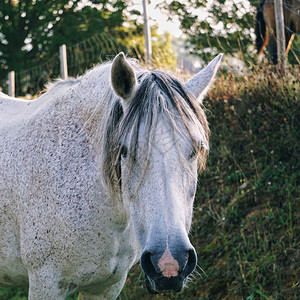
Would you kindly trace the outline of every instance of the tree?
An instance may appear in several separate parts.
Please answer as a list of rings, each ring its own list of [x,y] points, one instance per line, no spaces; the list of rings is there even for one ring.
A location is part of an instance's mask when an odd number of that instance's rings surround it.
[[[121,27],[130,14],[127,9],[132,1],[120,0],[95,0],[91,1],[75,0],[51,0],[47,1],[39,0],[2,0],[0,7],[0,79],[6,77],[7,71],[12,70],[19,71],[42,61],[50,57],[59,50],[57,49],[61,44],[72,45],[97,33],[113,28]]]
[[[254,31],[254,21],[255,7],[257,0],[246,1],[232,0],[221,0],[217,1],[203,0],[186,0],[184,1],[164,1],[160,7],[172,18],[178,18],[181,24],[182,31],[186,34],[189,48],[191,53],[199,55],[204,59],[209,59],[219,52],[232,53],[230,54],[238,53],[242,55],[247,54],[250,50],[249,46],[253,45]]]

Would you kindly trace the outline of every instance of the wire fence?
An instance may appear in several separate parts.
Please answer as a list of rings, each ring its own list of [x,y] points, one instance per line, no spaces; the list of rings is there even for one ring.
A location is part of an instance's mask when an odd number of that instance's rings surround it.
[[[86,40],[76,44],[71,47],[67,47],[68,74],[73,77],[83,73],[97,63],[101,63],[108,60],[113,58],[118,52],[123,51],[135,57],[138,55],[130,46],[128,47],[124,46],[121,41],[128,38],[128,34],[121,32],[105,32],[96,35]]]
[[[123,32],[110,31],[98,34],[88,39],[74,45],[67,47],[67,51],[68,73],[70,77],[75,77],[84,73],[88,69],[97,64],[113,58],[118,52],[123,51],[134,57],[138,57],[140,56],[138,47],[133,47],[133,42],[130,43],[130,47],[124,46],[124,41],[130,37],[130,35]],[[60,77],[60,57],[58,52],[49,59],[42,63],[20,72],[15,72],[15,95],[18,96],[35,95],[44,89],[46,83],[56,78]],[[8,83],[6,80],[1,83],[2,91],[6,93],[8,92]]]
[[[46,83],[51,80],[60,76],[60,62],[58,53],[44,63],[43,63],[33,67],[20,72],[15,72],[15,95],[17,96],[34,95],[40,91],[44,89]]]
[[[76,44],[71,46],[67,46],[67,51],[68,73],[70,77],[75,77],[82,74],[88,69],[99,63],[112,59],[118,52],[122,51],[133,57],[137,58],[143,63],[144,43],[143,36],[135,35],[128,30],[128,32],[113,30],[100,33]],[[210,49],[210,45],[218,45],[218,51],[224,52],[229,57],[228,64],[232,63],[246,68],[257,61],[255,45],[255,32],[253,27],[236,33],[234,43],[230,43],[226,38],[219,35],[213,36],[207,32],[199,34],[200,38],[198,37],[200,45],[206,45],[203,50],[204,55],[207,51],[208,56],[202,55],[203,61],[211,59]],[[40,64],[38,62],[31,68],[15,73],[15,96],[35,95],[44,89],[46,83],[56,78],[60,77],[60,59],[58,49],[56,54],[46,61]],[[181,68],[193,69],[191,60],[187,59],[187,49],[185,49],[184,37],[175,40],[177,56],[177,65]],[[153,45],[156,46],[156,52],[153,53],[153,58],[157,60],[157,65],[162,66],[165,62],[168,63],[169,53],[164,53],[163,47],[157,46],[157,37],[152,37]],[[297,32],[289,53],[290,60],[294,63],[300,63],[300,34]],[[3,92],[8,93],[8,82],[5,80],[0,83]],[[253,20],[255,19],[256,11],[253,7]],[[238,19],[231,23],[238,25]],[[293,15],[300,12],[292,11]],[[287,24],[285,29],[290,30]],[[292,9],[285,3],[288,9]],[[162,41],[161,45],[165,45]]]
[[[111,33],[107,33],[97,35],[85,41],[79,43],[67,48],[68,76],[75,77],[82,74],[88,69],[99,63],[112,59],[118,52],[123,51],[132,57],[136,57],[143,62],[142,54],[137,47],[126,48],[119,43],[120,35],[115,36]],[[36,95],[45,88],[46,83],[61,76],[60,69],[60,58],[58,53],[45,62],[20,72],[15,72],[15,96]],[[255,55],[254,45],[251,52],[243,45],[242,40],[238,40],[239,47],[235,48],[228,48],[228,43],[218,41],[222,47],[222,51],[230,55],[227,60],[228,65],[234,69],[240,69],[247,68],[249,62],[253,63]],[[193,72],[195,69],[192,64],[191,60],[187,60],[186,50],[183,50],[184,46],[178,52],[177,63],[182,72]],[[300,39],[298,34],[294,40],[289,54],[299,65],[300,49]],[[162,51],[156,65],[163,65],[168,59]],[[1,82],[2,91],[8,94],[8,81]],[[212,37],[206,36],[208,42]]]

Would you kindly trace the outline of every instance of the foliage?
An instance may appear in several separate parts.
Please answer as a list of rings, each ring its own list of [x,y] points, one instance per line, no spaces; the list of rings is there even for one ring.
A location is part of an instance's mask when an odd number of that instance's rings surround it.
[[[170,19],[179,19],[182,31],[187,35],[189,44],[187,48],[191,49],[191,53],[202,56],[205,60],[209,59],[217,53],[222,52],[231,54],[241,52],[245,54],[250,51],[253,40],[255,13],[255,9],[258,2],[257,0],[246,1],[226,0],[213,1],[205,0],[196,0],[175,1],[164,1],[160,8],[168,14]]]
[[[140,19],[140,12],[131,8],[132,1],[117,0],[111,1],[106,0],[88,1],[78,0],[42,1],[38,0],[30,1],[5,0],[0,7],[0,80],[1,89],[7,94],[6,80],[8,71],[15,70],[16,92],[17,96],[33,95],[44,89],[45,83],[60,76],[60,65],[58,53],[59,46],[63,44],[67,45],[68,74],[72,77],[82,74],[97,63],[104,61],[111,58],[120,51],[127,53],[132,57],[137,57],[142,63],[144,55],[144,43],[143,25]],[[152,37],[154,64],[163,67],[176,68],[175,54],[172,48],[170,35],[159,36],[157,32],[158,26],[153,26],[151,31]]]
[[[113,58],[118,53],[122,51],[130,57],[138,58],[141,64],[145,66],[144,59],[144,45],[143,26],[131,20],[126,26],[103,32],[95,35],[74,45],[67,47],[67,54],[68,76],[73,77],[84,74],[86,70],[91,68],[98,64]],[[46,83],[60,76],[60,62],[58,52],[53,57],[30,68],[15,73],[15,78],[16,86],[15,91],[17,97],[23,96],[34,95],[43,90]],[[161,36],[157,32],[158,28],[153,26],[152,30],[153,67],[157,67],[176,70],[176,56],[171,41],[170,34],[167,33]],[[7,93],[6,85],[2,85],[3,91]]]
[[[119,0],[96,0],[90,1],[93,5],[83,4],[81,0],[62,0],[56,1],[26,0],[22,1],[14,0],[5,0],[1,2],[0,11],[0,67],[1,65],[0,78],[6,77],[7,70],[13,70],[18,71],[22,70],[30,65],[41,62],[57,53],[59,46],[63,44],[72,45],[88,38],[97,33],[113,28],[121,27],[128,18],[131,1]],[[134,10],[132,14],[138,14]]]
[[[300,234],[300,182],[299,139],[300,101],[299,94],[300,86],[299,69],[291,70],[287,77],[281,79],[270,69],[259,66],[253,69],[249,74],[238,76],[225,70],[217,79],[204,102],[211,128],[211,148],[207,171],[200,175],[194,210],[194,221],[191,234],[191,240],[198,253],[199,266],[194,277],[182,293],[175,295],[147,295],[139,265],[135,266],[131,271],[119,299],[124,300],[145,299],[187,299],[191,300],[212,299],[258,299],[297,300],[300,293],[299,268],[300,254],[299,246]],[[24,300],[16,294],[23,291],[1,288],[0,300]],[[6,292],[9,297],[1,297]]]
[[[0,299],[3,300],[27,300],[27,298],[28,290],[24,288],[23,289],[19,288],[0,288]]]
[[[153,56],[153,67],[155,68],[166,69],[171,69],[176,70],[177,64],[175,50],[172,45],[172,41],[171,34],[169,33],[165,33],[161,36],[157,34],[153,42],[152,40]],[[152,32],[152,36],[153,38],[153,34]]]
[[[152,47],[152,62],[153,68],[170,69],[176,70],[176,58],[175,49],[173,48],[171,34],[167,32],[161,35],[158,34],[158,26],[156,25],[151,27]],[[140,63],[146,67],[144,58],[145,56],[145,42],[143,32],[143,25],[132,21],[127,23],[132,26],[122,29],[122,34],[121,32],[117,33],[121,36],[117,40],[118,48],[126,53],[131,54],[128,56],[138,58]]]
[[[200,57],[205,61],[211,60],[216,54],[222,52],[228,55],[240,58],[249,66],[256,60],[256,51],[254,47],[255,31],[255,18],[260,0],[249,0],[245,1],[239,0],[220,0],[216,1],[206,0],[187,0],[183,1],[171,0],[172,1],[165,0],[159,7],[172,19],[179,20],[181,29],[187,38],[187,42],[186,47],[191,53]],[[292,45],[291,51],[289,51],[288,59],[291,64],[299,64],[299,36],[296,35]],[[288,9],[288,4],[284,2],[284,4]]]
[[[207,173],[201,175],[197,198],[197,207],[195,215],[194,239],[200,254],[199,259],[201,266],[207,273],[207,277],[202,281],[201,288],[197,290],[199,297],[217,299],[296,299],[299,294],[299,266],[297,262],[300,258],[299,244],[300,232],[299,214],[300,210],[299,193],[300,164],[297,158],[300,150],[299,135],[299,119],[300,97],[299,70],[295,70],[285,78],[280,78],[269,69],[258,69],[243,77],[235,77],[232,73],[223,74],[208,95],[207,108],[211,115],[209,119],[212,131],[211,144],[211,154]]]

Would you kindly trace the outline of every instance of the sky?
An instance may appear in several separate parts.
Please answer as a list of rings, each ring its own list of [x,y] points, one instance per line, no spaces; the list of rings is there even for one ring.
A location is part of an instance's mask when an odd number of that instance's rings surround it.
[[[180,24],[178,20],[173,22],[169,21],[168,20],[168,16],[164,14],[162,14],[158,8],[156,8],[157,5],[163,2],[162,0],[152,0],[150,4],[148,6],[148,15],[151,21],[152,18],[154,22],[159,25],[159,28],[158,33],[162,33],[166,31],[171,33],[173,36],[178,37],[181,35],[181,31],[179,28]]]
[[[179,21],[172,22],[167,20],[168,16],[164,14],[162,14],[158,8],[156,8],[157,5],[163,2],[163,0],[151,0],[151,2],[148,6],[148,10],[149,24],[150,26],[155,24],[159,24],[159,28],[158,33],[160,34],[166,32],[170,32],[173,36],[178,37],[182,34],[179,28]],[[134,0],[135,6],[135,8],[143,12],[142,1],[144,0]]]
[[[178,37],[181,35],[180,24],[178,20],[173,22],[169,21],[167,15],[161,13],[159,8],[155,7],[165,1],[161,0],[151,0],[148,6],[148,15],[150,20],[149,25],[159,24],[159,28],[158,33],[160,34],[166,32],[164,31],[170,32],[173,36]],[[232,0],[227,3],[229,11],[233,2],[237,5],[242,3],[241,10],[241,15],[251,8],[249,0]],[[199,19],[204,20],[208,17],[208,14],[205,7],[199,8],[192,12],[197,15]],[[143,12],[143,8],[142,6],[143,0],[132,0],[135,4],[135,8]],[[215,29],[220,30],[222,29],[222,24],[214,26]],[[214,0],[207,0],[207,6],[211,6]],[[171,2],[171,0],[167,0],[167,2]]]

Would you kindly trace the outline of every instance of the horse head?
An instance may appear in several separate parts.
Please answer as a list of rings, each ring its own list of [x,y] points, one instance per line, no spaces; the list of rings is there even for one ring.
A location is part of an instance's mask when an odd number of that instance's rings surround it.
[[[222,55],[217,56],[209,65],[184,84],[173,77],[161,71],[146,71],[133,67],[131,62],[125,58],[124,54],[120,53],[113,61],[111,69],[111,81],[114,91],[119,97],[119,103],[121,111],[118,123],[115,128],[112,140],[117,152],[115,165],[120,169],[117,173],[121,196],[131,218],[136,235],[142,249],[140,263],[146,278],[146,284],[148,291],[153,293],[168,292],[177,292],[181,290],[188,277],[195,269],[197,262],[196,252],[188,237],[192,219],[193,204],[196,190],[198,171],[204,167],[209,147],[208,141],[209,129],[201,104],[202,99],[211,84],[219,66]]]

